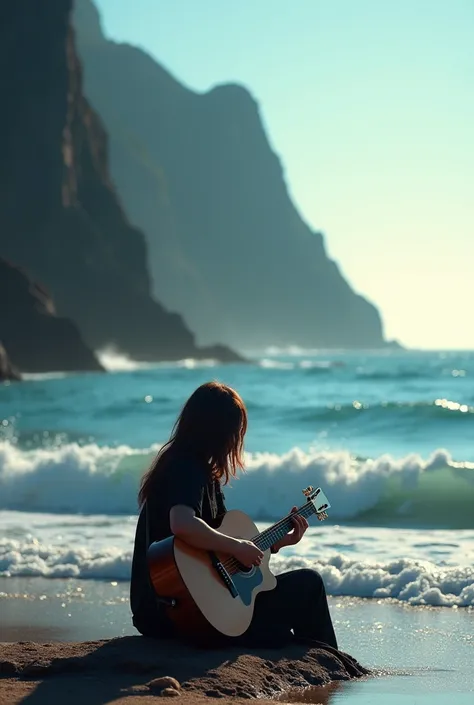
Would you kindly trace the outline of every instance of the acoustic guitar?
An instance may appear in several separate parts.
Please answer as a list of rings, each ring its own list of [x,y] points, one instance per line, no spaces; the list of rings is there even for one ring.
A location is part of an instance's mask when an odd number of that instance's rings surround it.
[[[147,555],[150,578],[158,600],[162,602],[179,635],[183,637],[208,643],[220,634],[235,637],[244,633],[252,621],[255,599],[260,592],[272,590],[276,585],[276,579],[269,569],[271,546],[293,529],[291,513],[260,533],[249,516],[239,510],[229,510],[225,515],[218,530],[229,536],[250,540],[263,551],[264,556],[260,565],[248,569],[230,556],[216,554],[195,548],[173,536],[150,545]],[[320,488],[307,487],[303,492],[307,501],[294,513],[307,518],[315,514],[320,521],[326,519],[330,504]]]

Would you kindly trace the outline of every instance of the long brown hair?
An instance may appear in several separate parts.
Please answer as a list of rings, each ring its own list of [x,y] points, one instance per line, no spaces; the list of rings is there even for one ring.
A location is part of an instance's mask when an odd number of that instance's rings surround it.
[[[226,484],[230,478],[235,476],[239,468],[243,469],[243,444],[247,426],[247,412],[243,401],[236,391],[223,383],[212,381],[199,386],[185,404],[175,424],[169,441],[160,449],[151,466],[142,479],[138,496],[139,505],[142,506],[148,497],[152,485],[163,468],[176,453],[185,452],[194,456],[197,460],[209,464],[210,476]]]

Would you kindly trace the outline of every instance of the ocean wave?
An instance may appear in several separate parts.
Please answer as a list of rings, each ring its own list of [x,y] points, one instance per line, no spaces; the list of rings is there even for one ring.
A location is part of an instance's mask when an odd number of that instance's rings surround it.
[[[129,357],[128,355],[117,350],[113,347],[108,347],[96,352],[98,358],[105,369],[109,372],[118,372],[144,370],[165,367],[191,369],[213,367],[217,365],[219,361],[212,359],[201,359],[187,358],[175,361],[163,362],[139,362]]]
[[[102,447],[95,444],[80,445],[76,443],[70,443],[57,447],[47,447],[24,451],[8,441],[0,442],[0,509],[17,509],[23,511],[48,511],[62,513],[93,513],[126,514],[136,512],[136,495],[139,476],[145,469],[155,449],[134,449],[128,446]]]
[[[43,381],[55,379],[62,379],[75,373],[63,372],[54,372],[34,373],[22,372],[22,377],[23,381]]]
[[[281,370],[298,370],[310,375],[318,375],[331,373],[334,369],[343,368],[347,365],[343,361],[321,360],[303,359],[295,361],[272,358],[263,358],[259,360],[259,366],[264,369]]]
[[[360,521],[382,525],[460,528],[474,527],[472,508],[474,504],[474,463],[455,462],[447,451],[439,448],[426,459],[414,454],[398,460],[387,454],[375,459],[355,458],[347,452],[305,452],[296,448],[284,454],[258,453],[249,457],[247,465],[248,471],[244,479],[234,481],[229,496],[233,506],[244,508],[250,514],[263,520],[272,520],[281,516],[286,510],[290,498],[296,498],[305,485],[322,486],[326,491],[332,505],[330,516],[335,521]]]
[[[111,372],[132,371],[140,369],[146,369],[152,367],[153,365],[136,361],[132,359],[125,353],[119,351],[113,347],[109,347],[96,351],[96,355],[103,366],[107,371]]]
[[[347,354],[347,350],[343,348],[304,348],[297,345],[290,345],[286,346],[269,346],[262,350],[258,351],[253,351],[253,355],[258,354],[262,354],[266,356],[273,357],[283,356],[290,357],[313,357],[325,355],[343,355]]]
[[[298,502],[302,488],[311,485],[324,487],[332,504],[330,519],[340,521],[360,521],[382,525],[469,528],[474,527],[474,463],[454,461],[446,450],[439,449],[426,459],[414,454],[398,460],[388,455],[373,459],[358,459],[345,452],[305,452],[297,448],[283,454],[263,453],[246,454],[246,474],[225,489],[228,506],[242,509],[258,520],[275,520],[287,513],[289,504]],[[24,450],[7,440],[0,443],[0,509],[64,513],[134,514],[137,510],[136,495],[140,477],[158,448],[136,449],[124,445],[115,448],[69,443],[61,446]]]
[[[380,370],[359,368],[356,371],[356,376],[360,379],[370,381],[405,381],[421,379],[430,379],[435,380],[436,378],[450,376],[448,377],[461,378],[465,377],[469,374],[469,370],[441,366],[420,368],[416,369],[399,368],[395,367],[389,370],[385,369]]]
[[[399,402],[367,403],[361,400],[355,400],[349,404],[334,404],[293,410],[293,421],[303,422],[314,421],[322,422],[335,421],[346,421],[358,418],[363,415],[366,420],[372,418],[376,421],[385,421],[395,422],[399,420],[407,421],[411,420],[454,419],[465,419],[472,424],[472,414],[474,414],[474,407],[461,401],[452,400],[444,398],[439,398],[429,402]]]
[[[259,361],[259,366],[264,369],[290,370],[295,370],[295,363],[289,361],[285,361],[267,358],[264,358]]]
[[[412,380],[432,378],[441,372],[438,371],[426,370],[404,370],[396,369],[392,371],[379,370],[369,371],[359,369],[355,372],[358,379],[370,381],[407,381]]]
[[[474,606],[474,568],[467,566],[438,566],[430,562],[402,559],[385,562],[356,561],[341,554],[336,554],[325,560],[312,560],[297,556],[288,558],[276,557],[274,561],[275,572],[308,567],[318,570],[323,577],[327,591],[331,595],[381,599],[390,598],[414,605],[452,606],[465,607]],[[0,577],[23,576],[53,578],[69,578],[126,581],[130,579],[131,563],[131,552],[112,547],[96,550],[41,544],[37,541],[24,541],[1,539],[0,544]]]
[[[467,607],[474,606],[474,570],[471,566],[440,567],[430,562],[401,559],[388,562],[364,562],[352,560],[341,554],[337,554],[326,561],[311,561],[298,557],[282,559],[281,570],[309,567],[316,569],[322,575],[328,594],[335,596],[347,596],[382,599],[391,598],[414,605],[449,606]]]
[[[62,546],[41,544],[36,540],[24,541],[0,539],[0,577],[12,577],[19,576],[57,578],[105,579],[121,581],[130,579],[131,567],[131,552],[125,552],[118,548],[110,548],[98,550],[92,550],[85,548],[66,548]]]

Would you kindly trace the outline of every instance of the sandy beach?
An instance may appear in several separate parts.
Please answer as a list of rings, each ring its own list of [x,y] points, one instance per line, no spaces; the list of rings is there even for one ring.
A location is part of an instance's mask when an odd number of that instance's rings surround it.
[[[169,647],[137,636],[130,622],[128,607],[128,585],[94,581],[0,578],[0,683],[1,705],[21,703],[36,705],[63,703],[94,705],[125,702],[129,704],[153,702],[164,687],[146,685],[158,677],[169,676],[176,678],[182,686],[180,697],[195,705],[207,699],[217,697],[237,701],[251,698],[348,705],[445,705],[447,697],[455,698],[455,705],[471,705],[474,689],[473,649],[474,615],[472,609],[415,608],[392,601],[329,599],[341,649],[351,654],[372,671],[369,677],[355,678],[334,654],[294,646],[290,651],[259,650],[249,654],[235,652],[193,652],[183,647]]]

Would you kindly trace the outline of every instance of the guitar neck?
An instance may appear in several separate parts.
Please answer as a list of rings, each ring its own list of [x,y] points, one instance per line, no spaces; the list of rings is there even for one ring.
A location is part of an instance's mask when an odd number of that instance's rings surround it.
[[[313,514],[316,510],[312,502],[309,501],[301,507],[295,512],[288,515],[270,527],[259,534],[253,541],[257,547],[264,551],[274,545],[277,541],[285,536],[293,527],[292,516],[298,515],[307,518]]]

